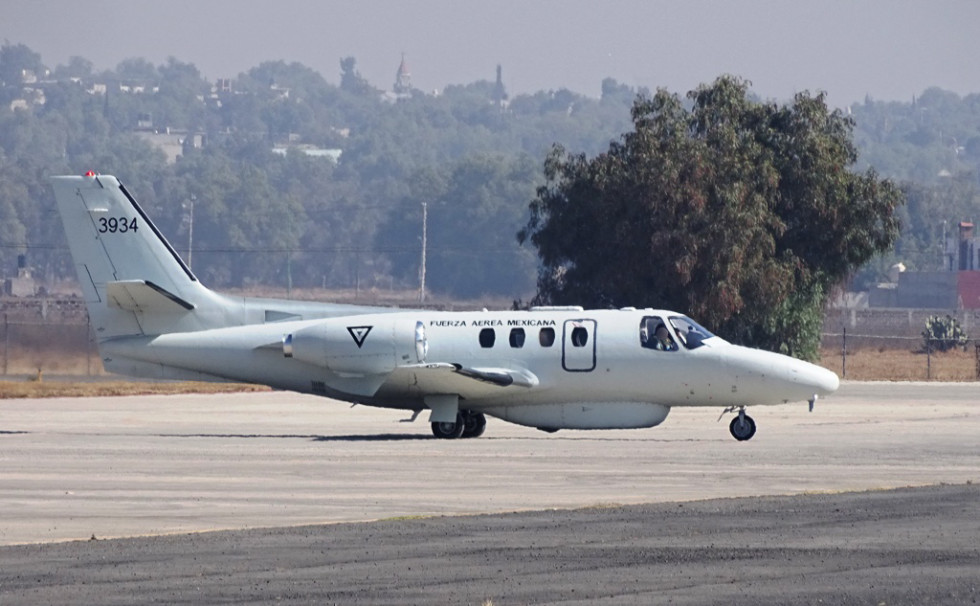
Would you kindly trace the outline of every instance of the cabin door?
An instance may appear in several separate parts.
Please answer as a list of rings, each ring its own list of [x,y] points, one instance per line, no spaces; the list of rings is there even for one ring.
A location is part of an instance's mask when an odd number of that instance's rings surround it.
[[[562,344],[563,348],[562,355],[562,365],[565,370],[571,372],[586,372],[594,370],[596,366],[596,321],[591,319],[582,319],[578,320],[568,320],[564,322]]]

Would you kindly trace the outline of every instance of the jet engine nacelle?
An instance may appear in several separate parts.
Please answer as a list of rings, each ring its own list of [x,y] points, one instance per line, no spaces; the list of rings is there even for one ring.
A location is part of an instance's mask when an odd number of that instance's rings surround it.
[[[314,325],[297,330],[283,338],[283,352],[286,357],[322,367],[343,375],[374,375],[388,373],[395,369],[399,355],[407,356],[414,352],[414,323],[375,316],[365,317],[352,316],[322,321]]]

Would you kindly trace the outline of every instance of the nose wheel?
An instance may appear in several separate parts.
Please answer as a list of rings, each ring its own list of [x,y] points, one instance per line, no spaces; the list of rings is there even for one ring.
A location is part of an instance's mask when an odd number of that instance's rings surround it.
[[[732,435],[737,441],[745,441],[750,439],[756,434],[756,424],[752,418],[745,414],[744,408],[740,408],[736,417],[732,419],[729,428]]]

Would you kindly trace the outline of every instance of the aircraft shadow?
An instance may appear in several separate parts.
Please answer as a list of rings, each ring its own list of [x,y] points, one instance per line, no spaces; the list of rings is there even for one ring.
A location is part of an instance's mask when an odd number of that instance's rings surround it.
[[[404,441],[427,440],[435,439],[433,435],[417,434],[410,435],[398,434],[345,435],[329,436],[310,434],[157,434],[157,437],[174,438],[209,438],[232,439],[303,439],[320,442],[361,442],[384,441]]]
[[[419,434],[406,435],[402,434],[367,434],[363,435],[319,436],[314,438],[314,441],[329,442],[352,442],[393,441],[406,441],[429,440],[437,439],[433,435]]]
[[[376,434],[330,435],[306,434],[245,434],[196,433],[192,434],[156,434],[157,437],[170,438],[207,438],[230,439],[301,439],[316,442],[381,442],[424,441],[438,439],[430,434],[392,434],[388,433]],[[693,438],[679,438],[668,439],[651,437],[639,438],[621,438],[577,435],[555,436],[547,435],[535,436],[484,436],[476,439],[482,441],[563,441],[608,442],[617,443],[625,441],[641,443],[654,443],[703,442],[712,440]],[[4,434],[29,433],[22,431],[0,431],[0,435]],[[467,442],[471,440],[460,440]]]

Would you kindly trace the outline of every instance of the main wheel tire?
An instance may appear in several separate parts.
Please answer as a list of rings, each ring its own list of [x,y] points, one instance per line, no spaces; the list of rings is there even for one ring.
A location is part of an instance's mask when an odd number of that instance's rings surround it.
[[[475,438],[480,437],[484,433],[486,425],[486,417],[481,413],[467,411],[464,415],[464,430],[462,436],[464,438]]]
[[[457,414],[455,423],[441,422],[435,422],[431,423],[433,435],[438,438],[443,439],[458,439],[463,435],[465,428],[465,422],[463,413],[459,412]]]
[[[739,414],[732,421],[729,428],[732,435],[736,440],[743,441],[751,439],[756,434],[756,425],[753,419],[747,415]]]

